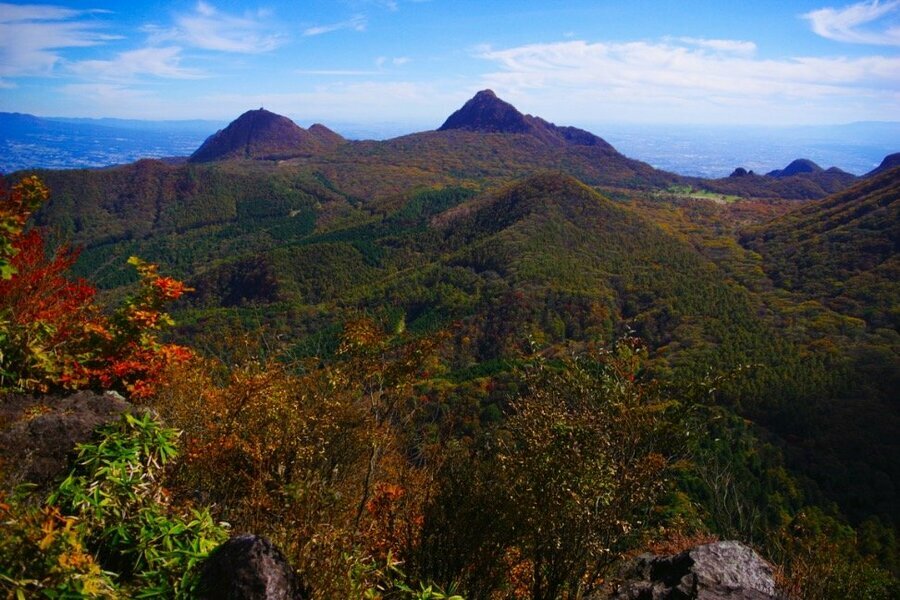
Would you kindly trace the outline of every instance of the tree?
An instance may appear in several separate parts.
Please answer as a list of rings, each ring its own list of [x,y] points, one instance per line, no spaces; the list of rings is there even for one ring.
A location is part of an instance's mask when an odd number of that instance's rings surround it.
[[[642,353],[633,340],[624,340],[612,351],[594,350],[582,357],[562,359],[558,364],[541,361],[526,374],[526,390],[512,403],[513,411],[498,439],[501,476],[509,498],[505,504],[514,511],[509,520],[520,555],[531,566],[531,597],[537,600],[580,597],[593,589],[606,568],[636,540],[659,494],[665,489],[667,467],[678,445],[678,435],[668,415],[680,405],[662,396],[654,385],[641,383],[636,377]]]

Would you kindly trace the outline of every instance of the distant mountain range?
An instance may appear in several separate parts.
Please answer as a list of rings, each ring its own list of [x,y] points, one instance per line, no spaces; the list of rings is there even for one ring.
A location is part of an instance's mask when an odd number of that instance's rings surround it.
[[[216,128],[216,123],[201,121],[160,121],[148,122],[111,119],[69,119],[43,118],[17,113],[0,113],[0,174],[33,167],[62,169],[81,168],[100,168],[132,162],[144,158],[186,157]]]
[[[688,176],[723,177],[740,165],[761,174],[801,156],[810,158],[821,164],[838,165],[841,169],[859,175],[872,170],[887,153],[896,152],[896,140],[900,138],[900,123],[860,123],[828,127],[767,128],[763,127],[686,126],[608,124],[592,125],[591,130],[604,132],[604,139],[623,153],[664,170]],[[207,136],[228,124],[220,121],[149,121],[118,119],[86,119],[36,116],[0,112],[0,174],[27,168],[97,168],[132,162],[141,158],[186,157],[196,150]],[[365,126],[351,123],[328,123],[346,139],[383,139],[408,129],[399,124]],[[587,133],[590,139],[597,137],[583,129],[557,127],[557,133],[568,129],[570,137],[577,132]],[[537,117],[529,117],[533,126],[552,125]]]

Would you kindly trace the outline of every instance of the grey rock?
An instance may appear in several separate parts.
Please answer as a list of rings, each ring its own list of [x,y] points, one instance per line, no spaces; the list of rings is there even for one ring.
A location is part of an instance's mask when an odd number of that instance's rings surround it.
[[[0,398],[0,461],[3,465],[5,484],[8,486],[26,482],[36,484],[40,491],[66,474],[70,468],[69,460],[77,444],[89,441],[97,426],[117,420],[122,413],[132,410],[133,406],[115,392],[99,394],[87,390],[66,396],[51,395],[37,396],[10,394]]]
[[[773,568],[753,550],[740,542],[725,541],[695,547],[679,554],[668,556],[642,555],[635,559],[625,574],[626,581],[611,597],[615,600],[773,600],[779,597],[773,577]]]
[[[278,548],[265,538],[250,534],[232,537],[213,551],[204,563],[201,571],[198,597],[202,600],[302,600],[306,595],[295,574]]]

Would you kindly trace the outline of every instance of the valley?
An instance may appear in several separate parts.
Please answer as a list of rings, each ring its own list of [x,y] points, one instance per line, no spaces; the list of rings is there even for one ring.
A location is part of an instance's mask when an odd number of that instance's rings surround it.
[[[72,272],[90,281],[110,306],[134,291],[139,278],[127,260],[136,255],[194,288],[174,305],[172,340],[231,365],[245,352],[312,380],[323,364],[359,369],[361,381],[349,377],[338,395],[374,377],[397,393],[398,406],[416,397],[395,457],[414,456],[411,464],[431,464],[425,456],[435,448],[480,458],[509,418],[516,422],[516,392],[528,388],[533,365],[559,366],[607,347],[622,394],[648,394],[659,411],[684,411],[669,424],[696,436],[674,443],[672,485],[655,505],[654,520],[697,524],[718,535],[738,537],[776,554],[786,526],[812,514],[813,528],[853,531],[862,555],[896,574],[900,466],[900,338],[898,334],[900,169],[889,156],[884,167],[862,177],[800,159],[766,175],[740,172],[718,179],[684,177],[627,157],[596,135],[524,114],[486,89],[467,102],[438,129],[382,141],[349,141],[321,124],[305,129],[267,110],[250,111],[205,141],[186,162],[146,159],[105,170],[30,170],[9,176],[38,175],[52,195],[33,220],[55,244],[70,243],[82,249]],[[473,481],[472,499],[491,492],[485,464],[472,460],[434,471],[444,485]],[[422,565],[419,572],[444,582],[475,575],[472,566]],[[348,331],[363,320],[369,326],[359,357],[346,349]],[[556,382],[575,396],[579,385],[612,385],[593,380]],[[727,481],[708,477],[710,464],[728,473]],[[375,414],[378,428],[393,422],[390,411]],[[476,546],[458,547],[458,560]],[[724,495],[736,508],[716,505]]]

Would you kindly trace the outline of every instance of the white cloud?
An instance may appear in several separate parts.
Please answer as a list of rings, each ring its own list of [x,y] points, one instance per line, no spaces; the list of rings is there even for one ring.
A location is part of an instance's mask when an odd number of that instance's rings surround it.
[[[204,99],[204,106],[215,107],[217,112],[204,117],[230,119],[244,112],[249,107],[263,106],[277,113],[297,117],[296,122],[309,122],[366,121],[373,122],[396,119],[408,122],[429,123],[438,121],[433,113],[434,107],[444,105],[453,94],[440,84],[399,81],[357,81],[320,85],[306,92],[279,94],[260,93],[256,94],[218,94]],[[463,101],[462,96],[451,101]],[[365,98],[366,102],[360,102],[360,98]]]
[[[176,115],[170,102],[147,89],[130,87],[126,85],[114,83],[79,83],[65,85],[55,89],[63,96],[70,96],[77,100],[79,107],[78,112],[71,112],[72,116],[89,117],[108,117],[150,119],[169,119]],[[62,115],[71,113],[67,108],[55,109],[54,113]]]
[[[669,42],[593,43],[578,41],[528,45],[501,50],[481,49],[476,54],[496,64],[497,69],[484,76],[483,84],[510,98],[532,99],[551,115],[561,113],[560,107],[585,115],[611,110],[620,111],[615,116],[653,111],[658,120],[684,121],[684,114],[695,114],[699,122],[713,116],[723,120],[776,120],[791,113],[795,119],[805,119],[803,111],[816,104],[838,114],[837,104],[849,106],[863,97],[886,110],[900,93],[900,57],[824,58],[803,57],[779,60],[755,59],[726,45],[711,53],[709,45]]]
[[[815,33],[830,40],[853,43],[879,45],[900,45],[900,28],[895,19],[893,24],[882,24],[880,28],[876,25],[887,18],[900,12],[900,0],[890,0],[883,2],[876,0],[865,1],[840,8],[829,7],[815,10],[801,16],[809,21]]]
[[[147,75],[163,78],[184,79],[192,79],[202,77],[202,73],[198,71],[181,67],[181,48],[171,46],[162,48],[150,47],[137,49],[120,53],[113,60],[89,60],[73,63],[70,68],[75,73],[89,79],[101,79],[124,80],[131,79],[136,76]]]
[[[323,70],[298,70],[294,72],[299,75],[326,76],[370,76],[379,75],[383,73],[382,71],[368,70],[347,70],[335,69],[329,70],[325,69]]]
[[[268,52],[279,46],[282,40],[279,36],[267,30],[264,20],[270,14],[263,10],[238,16],[223,13],[210,4],[201,0],[192,13],[177,15],[174,20],[174,27],[164,28],[152,25],[145,27],[144,31],[150,34],[150,45],[159,45],[164,42],[175,41],[201,49],[226,52],[251,54]]]
[[[79,11],[56,6],[0,4],[0,76],[36,76],[49,74],[62,59],[58,51],[62,49],[95,46],[119,38],[99,31],[103,24],[96,21],[82,19],[86,15],[103,11]]]
[[[127,100],[146,97],[150,94],[146,91],[132,88],[120,84],[102,83],[81,83],[77,84],[68,84],[58,88],[61,92],[88,98],[104,98],[115,101]]]
[[[43,5],[18,5],[6,3],[0,3],[0,23],[5,23],[41,20],[64,20],[78,16],[82,11],[55,6]]]
[[[315,36],[342,30],[351,30],[359,32],[364,31],[367,25],[366,18],[362,15],[356,15],[347,20],[330,24],[308,27],[303,32],[303,36]]]
[[[756,52],[757,48],[755,43],[747,41],[720,39],[711,39],[687,37],[680,37],[675,40],[693,46],[704,48],[718,52],[746,55],[751,55]]]

